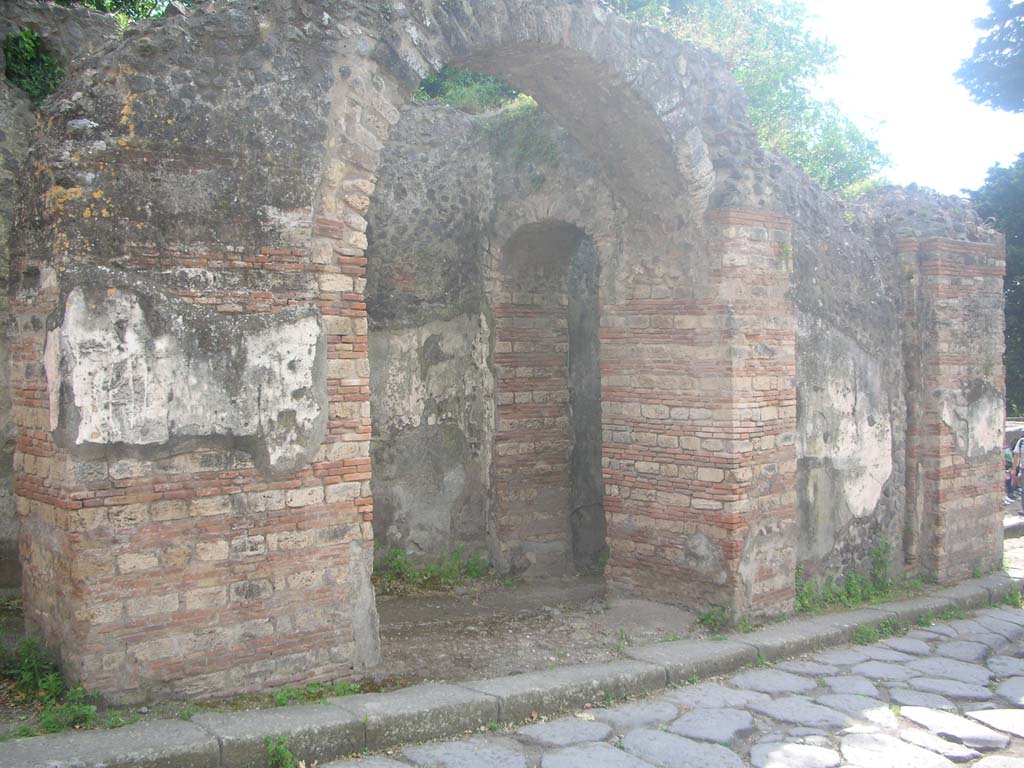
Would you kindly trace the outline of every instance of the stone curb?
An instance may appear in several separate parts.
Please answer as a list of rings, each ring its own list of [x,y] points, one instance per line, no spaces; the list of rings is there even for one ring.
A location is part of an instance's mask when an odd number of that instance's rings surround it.
[[[1003,573],[964,582],[927,597],[883,604],[838,614],[801,619],[718,640],[684,640],[626,649],[626,659],[456,684],[428,683],[384,694],[363,694],[314,704],[230,713],[204,713],[190,721],[157,720],[113,730],[69,733],[9,741],[0,750],[0,768],[250,768],[266,764],[265,738],[288,737],[288,748],[298,760],[326,762],[367,750],[378,750],[413,742],[452,737],[493,723],[508,724],[637,695],[647,695],[697,678],[733,672],[760,659],[777,660],[849,641],[857,625],[877,626],[889,618],[909,624],[928,612],[937,614],[954,606],[966,611],[998,603],[1021,584]]]

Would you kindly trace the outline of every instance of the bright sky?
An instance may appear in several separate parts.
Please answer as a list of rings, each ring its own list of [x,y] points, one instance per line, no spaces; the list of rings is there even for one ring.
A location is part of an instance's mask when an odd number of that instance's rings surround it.
[[[893,162],[885,173],[892,182],[905,185],[914,182],[950,195],[982,185],[987,169],[998,162],[1008,166],[1024,149],[1024,115],[996,111],[975,104],[952,76],[964,58],[968,57],[981,34],[972,21],[989,13],[986,0],[804,0],[813,16],[812,28],[838,48],[841,57],[836,73],[821,80],[820,95],[832,98],[862,127],[870,130]]]

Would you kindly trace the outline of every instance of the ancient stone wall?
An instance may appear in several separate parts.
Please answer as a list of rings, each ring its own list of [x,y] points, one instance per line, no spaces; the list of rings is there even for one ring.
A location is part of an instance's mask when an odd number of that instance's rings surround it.
[[[11,411],[8,371],[9,354],[6,327],[9,319],[8,290],[10,226],[16,200],[16,179],[27,159],[35,121],[32,104],[28,96],[4,78],[0,78],[0,191],[0,278],[0,317],[4,331],[0,336],[0,588],[17,587],[22,579],[18,552],[18,525],[14,498],[13,473],[15,431]],[[17,0],[5,4],[0,10],[0,39],[23,28],[29,28],[38,34],[51,54],[59,60],[66,70],[80,66],[82,60],[117,38],[116,24],[110,16],[81,9],[65,8],[54,4]],[[3,51],[0,51],[0,72],[4,69]]]
[[[217,0],[180,17],[143,22],[71,75],[60,93],[43,105],[32,167],[21,172],[12,237],[12,398],[18,435],[15,471],[27,621],[77,681],[115,701],[212,696],[358,674],[380,658],[371,572],[375,536],[424,556],[484,543],[499,569],[545,572],[602,562],[612,590],[755,617],[789,611],[798,559],[826,573],[863,561],[866,548],[901,528],[907,563],[946,579],[998,562],[993,410],[1001,389],[998,349],[964,355],[970,334],[998,333],[1000,243],[959,214],[935,218],[935,201],[885,198],[854,224],[802,180],[772,171],[745,119],[743,99],[716,58],[581,0],[464,0],[408,3]],[[448,62],[501,75],[538,99],[544,120],[499,131],[448,110],[404,108],[419,79]]]

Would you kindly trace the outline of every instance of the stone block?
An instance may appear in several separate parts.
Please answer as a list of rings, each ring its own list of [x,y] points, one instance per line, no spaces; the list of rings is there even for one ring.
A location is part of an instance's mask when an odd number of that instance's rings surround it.
[[[460,686],[441,684],[423,684],[384,694],[363,694],[329,701],[365,725],[366,748],[372,750],[383,749],[405,743],[456,735],[499,720],[499,703],[495,696]]]
[[[264,739],[287,736],[289,749],[297,760],[324,762],[362,751],[366,744],[364,718],[347,709],[326,704],[281,707],[233,713],[209,713],[196,715],[192,721],[213,735],[220,744],[220,768],[248,768],[265,764],[267,752]]]
[[[197,724],[174,720],[159,720],[151,722],[133,724],[116,730],[71,732],[10,741],[0,746],[0,768],[76,768],[101,765],[105,768],[220,768],[220,748],[216,738]],[[258,760],[265,760],[265,748]],[[260,764],[255,761],[245,766]]]
[[[643,695],[663,689],[666,683],[666,672],[661,666],[633,661],[619,661],[606,664],[580,665],[493,679],[465,682],[463,686],[496,698],[500,706],[500,722],[512,722],[528,719],[535,713],[540,716],[559,714],[586,705],[634,695]]]
[[[755,660],[757,652],[753,646],[742,642],[724,641],[683,640],[627,649],[626,655],[636,660],[661,667],[667,676],[668,683],[676,684],[685,683],[695,676],[701,678],[732,671]]]

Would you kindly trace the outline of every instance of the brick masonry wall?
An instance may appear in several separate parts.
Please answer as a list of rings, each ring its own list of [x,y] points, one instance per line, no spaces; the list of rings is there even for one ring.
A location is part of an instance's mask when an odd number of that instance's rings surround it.
[[[571,564],[570,514],[570,427],[568,361],[569,337],[566,284],[569,252],[532,258],[529,252],[504,275],[494,296],[495,340],[494,357],[496,408],[494,475],[497,533],[503,559],[515,571],[529,567],[530,576],[565,573]]]
[[[924,571],[946,582],[997,569],[1001,563],[1003,510],[998,502],[1003,475],[1002,438],[1003,434],[1002,289],[1005,256],[1001,245],[930,237],[900,239],[896,244],[908,274],[906,325],[912,327],[919,349],[907,360],[913,394],[910,423],[908,499],[914,499],[907,518],[913,533],[915,558]]]
[[[622,588],[694,605],[716,604],[738,613],[769,614],[785,610],[792,602],[794,553],[795,404],[792,385],[794,357],[792,309],[786,299],[791,262],[787,255],[788,221],[763,212],[728,209],[710,215],[710,235],[720,266],[709,274],[709,296],[691,300],[661,299],[639,286],[631,300],[602,308],[602,398],[604,411],[606,507],[609,529],[609,579]]]

